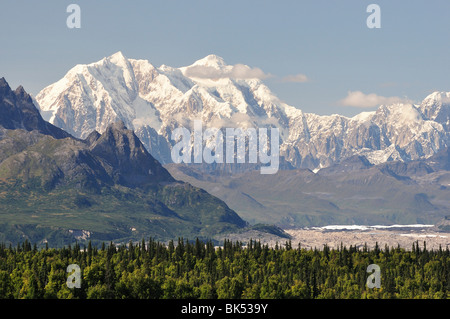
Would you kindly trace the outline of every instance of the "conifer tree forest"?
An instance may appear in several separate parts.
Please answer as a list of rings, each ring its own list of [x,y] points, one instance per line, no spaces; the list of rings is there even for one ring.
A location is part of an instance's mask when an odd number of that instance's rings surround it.
[[[212,241],[188,241],[181,238],[174,242],[162,243],[151,239],[119,246],[110,243],[95,247],[90,243],[59,248],[38,248],[27,241],[13,247],[0,244],[0,299],[122,299],[126,298],[139,299],[287,299],[407,299],[416,298],[433,299],[450,298],[450,254],[449,249],[427,250],[426,243],[415,242],[410,249],[391,247],[360,248],[340,246],[332,249],[327,246],[316,249],[293,247],[289,241],[273,247],[251,240],[247,244],[225,240],[220,247],[215,247]],[[367,267],[371,264],[379,265],[381,272],[381,288],[367,288]],[[74,263],[80,267],[81,287],[69,288],[67,284],[67,266]]]

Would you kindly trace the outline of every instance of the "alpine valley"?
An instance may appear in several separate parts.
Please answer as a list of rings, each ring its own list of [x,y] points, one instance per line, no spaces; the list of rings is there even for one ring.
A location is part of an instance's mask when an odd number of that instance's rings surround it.
[[[104,134],[115,121],[121,120],[134,131],[145,147],[174,177],[206,190],[224,201],[249,223],[272,223],[283,227],[314,226],[340,223],[349,224],[435,223],[450,212],[450,169],[448,148],[450,141],[450,92],[433,92],[419,104],[402,104],[382,105],[376,111],[366,112],[350,117],[335,114],[324,116],[304,112],[279,100],[261,80],[251,74],[255,69],[242,65],[228,65],[218,56],[210,55],[186,67],[175,68],[164,65],[156,67],[146,60],[127,59],[120,51],[95,63],[75,66],[60,80],[50,85],[37,94],[35,101],[44,119],[78,138],[90,140],[94,130]],[[263,176],[250,164],[212,165],[171,163],[170,151],[175,142],[170,137],[174,129],[182,126],[192,130],[194,120],[201,120],[204,126],[222,129],[230,127],[248,128],[277,127],[280,132],[280,169],[277,174]]]

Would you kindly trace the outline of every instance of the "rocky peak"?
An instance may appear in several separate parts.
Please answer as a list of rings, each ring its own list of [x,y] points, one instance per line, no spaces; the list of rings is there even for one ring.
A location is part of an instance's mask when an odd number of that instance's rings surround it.
[[[7,82],[4,77],[1,77],[0,80],[0,90],[3,90],[1,89],[6,90],[4,89],[10,90],[9,84]]]
[[[169,182],[174,180],[161,164],[150,155],[133,131],[126,128],[123,121],[117,121],[107,127],[104,133],[97,137],[90,147],[92,153],[104,159],[111,168],[113,177],[116,183],[131,187],[140,186],[157,182]]]
[[[13,92],[4,78],[0,78],[0,125],[7,129],[24,129],[29,131],[36,130],[43,134],[50,135],[56,138],[63,138],[70,135],[60,129],[44,121],[38,110],[33,103],[31,96],[20,86]]]
[[[13,92],[4,77],[3,77],[1,78],[0,79],[0,101],[2,101],[3,102],[6,98],[9,102],[13,103],[13,101],[10,101],[14,99],[13,94]]]
[[[84,141],[89,145],[91,145],[95,142],[100,138],[101,134],[95,130],[88,135]]]

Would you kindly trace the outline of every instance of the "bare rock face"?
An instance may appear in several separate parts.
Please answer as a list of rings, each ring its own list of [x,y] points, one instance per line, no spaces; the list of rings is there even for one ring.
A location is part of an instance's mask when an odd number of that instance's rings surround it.
[[[31,96],[20,86],[13,92],[4,78],[0,78],[0,125],[7,129],[24,129],[28,131],[36,130],[41,133],[51,135],[56,138],[62,138],[70,136],[67,133],[43,120],[38,110],[34,105]]]
[[[91,153],[102,158],[111,168],[110,172],[115,182],[128,186],[135,186],[149,183],[174,181],[168,172],[148,152],[133,131],[127,129],[121,120],[107,127],[106,131],[90,146]]]

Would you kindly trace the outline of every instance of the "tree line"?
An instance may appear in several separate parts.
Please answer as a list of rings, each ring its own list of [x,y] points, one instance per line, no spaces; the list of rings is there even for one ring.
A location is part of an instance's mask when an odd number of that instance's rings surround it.
[[[235,299],[280,299],[289,298],[312,299],[416,298],[450,298],[450,249],[427,250],[425,241],[421,246],[417,241],[410,249],[386,246],[382,249],[377,245],[373,249],[342,246],[333,249],[325,245],[320,249],[293,247],[290,241],[271,247],[258,241],[250,240],[247,244],[225,240],[222,246],[216,248],[212,241],[190,241],[180,238],[175,242],[162,243],[151,238],[147,241],[117,245],[111,243],[96,247],[89,242],[82,247],[77,243],[72,246],[57,248],[46,247],[39,249],[27,241],[13,247],[0,244],[0,298],[61,299],[73,298],[82,299],[171,299],[194,298],[214,299],[218,298]],[[367,267],[371,264],[377,264],[381,270],[381,288],[367,288]],[[79,265],[81,288],[68,288],[66,267],[71,264]]]

